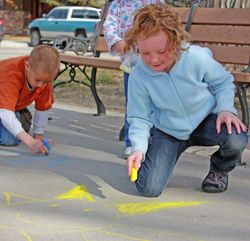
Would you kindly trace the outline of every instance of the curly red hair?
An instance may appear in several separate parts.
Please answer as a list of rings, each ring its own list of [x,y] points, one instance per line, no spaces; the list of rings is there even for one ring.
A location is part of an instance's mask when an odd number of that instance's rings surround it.
[[[125,35],[125,51],[132,50],[136,51],[137,47],[137,40],[140,38],[147,38],[152,36],[162,31],[167,35],[169,44],[168,48],[173,52],[175,60],[177,60],[180,54],[180,50],[187,50],[187,48],[183,46],[183,43],[188,42],[190,38],[188,33],[184,29],[178,15],[172,8],[165,4],[154,4],[150,5],[146,5],[138,10],[137,11],[134,18],[134,22],[132,27]]]

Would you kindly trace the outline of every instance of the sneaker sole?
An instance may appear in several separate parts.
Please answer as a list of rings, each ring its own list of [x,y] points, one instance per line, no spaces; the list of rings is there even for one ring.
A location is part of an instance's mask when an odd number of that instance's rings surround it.
[[[226,185],[225,189],[221,190],[223,189],[215,189],[214,187],[208,188],[210,187],[202,187],[202,191],[208,193],[221,193],[226,191],[227,190],[227,186]]]

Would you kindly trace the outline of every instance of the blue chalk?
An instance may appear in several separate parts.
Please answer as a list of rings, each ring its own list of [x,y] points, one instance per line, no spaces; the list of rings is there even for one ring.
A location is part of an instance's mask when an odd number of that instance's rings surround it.
[[[49,143],[48,138],[45,138],[43,141],[44,146],[48,149],[48,156],[50,154],[51,150],[51,145]]]

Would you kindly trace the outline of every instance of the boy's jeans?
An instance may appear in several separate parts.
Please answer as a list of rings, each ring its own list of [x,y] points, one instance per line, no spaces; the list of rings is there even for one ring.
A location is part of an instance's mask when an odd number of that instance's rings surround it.
[[[0,145],[9,146],[13,146],[18,145],[21,141],[11,134],[2,124],[1,119],[0,122]],[[15,112],[16,116],[20,121],[20,113],[18,112]]]
[[[229,172],[235,167],[236,163],[240,158],[242,153],[246,146],[248,141],[248,137],[246,132],[242,132],[241,134],[237,134],[235,128],[232,128],[232,134],[228,134],[225,125],[223,125],[221,133],[217,135],[216,124],[217,115],[211,113],[197,128],[190,136],[189,140],[179,140],[153,127],[151,131],[151,137],[149,147],[145,157],[145,161],[142,164],[139,170],[136,186],[141,195],[152,197],[159,196],[168,183],[173,171],[175,165],[180,155],[190,146],[213,146],[218,145],[221,147],[210,157],[210,165],[213,170],[223,172]]]

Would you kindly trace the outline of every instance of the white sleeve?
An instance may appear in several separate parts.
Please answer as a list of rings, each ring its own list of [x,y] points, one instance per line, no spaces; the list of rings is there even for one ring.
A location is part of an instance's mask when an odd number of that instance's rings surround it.
[[[48,111],[41,111],[35,110],[33,125],[33,133],[36,134],[43,134],[46,126],[48,122]]]
[[[23,131],[24,131],[20,122],[16,117],[14,112],[6,109],[0,109],[0,118],[3,125],[9,132],[15,136],[16,136]]]

